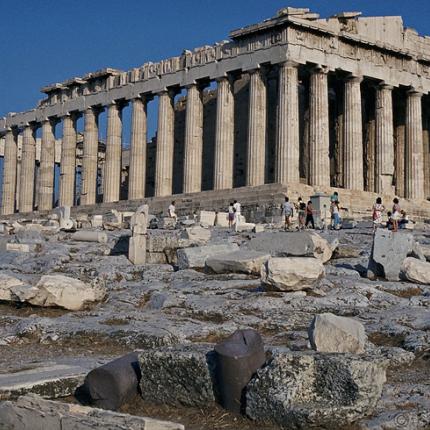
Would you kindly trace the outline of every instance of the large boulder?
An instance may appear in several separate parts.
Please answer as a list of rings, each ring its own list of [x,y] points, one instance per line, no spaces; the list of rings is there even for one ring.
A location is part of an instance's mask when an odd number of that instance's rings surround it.
[[[230,253],[239,249],[238,245],[234,243],[227,243],[225,244],[217,244],[194,247],[180,249],[177,251],[177,255],[178,265],[179,269],[196,268],[204,268],[206,261],[209,257],[226,254]]]
[[[284,257],[286,258],[270,258],[261,268],[261,277],[262,283],[272,289],[280,291],[297,291],[311,288],[315,284],[317,280],[324,276],[325,270],[321,260],[313,258]]]
[[[393,232],[389,230],[378,228],[375,233],[373,243],[371,256],[369,260],[368,275],[370,278],[378,276],[383,277],[390,281],[399,281],[403,260],[409,256],[418,257],[425,262],[425,257],[418,245],[415,241],[412,233],[404,231]]]
[[[199,344],[201,345],[193,345],[173,347],[140,351],[138,355],[141,372],[140,388],[143,399],[156,403],[174,405],[206,407],[215,401],[213,385],[214,355],[211,345]]]
[[[208,258],[206,261],[206,266],[214,272],[217,273],[232,273],[260,274],[261,266],[264,263],[270,258],[270,254],[251,250],[240,250],[226,254],[213,256]]]
[[[83,309],[88,304],[102,300],[106,294],[106,290],[100,286],[93,286],[76,279],[62,275],[46,275],[41,277],[40,281],[33,287],[28,286],[14,288],[13,293],[17,296],[19,300],[36,306],[49,307],[59,307],[74,311]]]
[[[98,429],[109,430],[132,429],[163,430],[185,430],[183,425],[151,418],[131,415],[82,406],[74,403],[66,403],[43,399],[36,395],[30,394],[19,398],[16,402],[6,401],[0,403],[0,428],[21,430],[25,429],[38,430],[81,430]]]
[[[250,248],[257,251],[270,253],[274,257],[314,257],[319,259],[324,263],[331,259],[333,248],[326,239],[314,232],[300,231],[302,232],[268,232],[258,233],[249,243]]]
[[[359,356],[347,354],[324,354],[309,352],[275,352],[271,361],[257,373],[248,385],[246,396],[247,401],[246,412],[250,418],[265,422],[272,422],[290,429],[329,428],[344,428],[348,424],[372,412],[381,395],[386,376],[385,372],[386,362],[372,356]]]
[[[401,276],[409,281],[416,283],[423,284],[430,284],[430,262],[420,260],[412,257],[407,257],[403,262],[401,268]]]
[[[363,324],[351,318],[337,316],[330,313],[316,315],[312,321],[308,331],[310,343],[313,349],[319,352],[346,353],[364,353],[367,338]]]

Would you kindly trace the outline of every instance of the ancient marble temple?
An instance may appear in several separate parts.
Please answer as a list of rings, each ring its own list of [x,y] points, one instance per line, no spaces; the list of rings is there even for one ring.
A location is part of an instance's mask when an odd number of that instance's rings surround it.
[[[306,9],[284,8],[270,19],[231,32],[229,40],[183,52],[178,56],[155,63],[150,62],[126,72],[109,68],[41,88],[46,97],[32,110],[10,114],[0,120],[0,131],[4,161],[1,214],[52,209],[53,205],[92,205],[98,201],[113,202],[169,195],[275,183],[292,185],[303,182],[316,188],[335,187],[420,199],[430,196],[429,160],[430,80],[430,39],[403,25],[401,17],[363,17],[357,12],[344,12],[326,19]],[[157,134],[152,139],[147,136],[147,104],[158,99]],[[131,108],[130,136],[124,137],[122,111]],[[99,142],[99,115],[106,115],[106,142]],[[59,165],[59,194],[55,199],[54,167]],[[77,131],[77,119],[83,117],[83,130]],[[124,149],[125,138],[130,145]]]

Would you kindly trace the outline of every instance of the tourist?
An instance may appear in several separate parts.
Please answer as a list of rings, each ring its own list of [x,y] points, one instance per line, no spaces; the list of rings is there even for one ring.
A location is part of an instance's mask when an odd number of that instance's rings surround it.
[[[233,203],[230,203],[228,210],[228,216],[229,228],[231,229],[234,223],[235,217],[235,211],[233,205]]]
[[[312,229],[315,229],[314,219],[313,214],[313,210],[312,201],[308,201],[306,208],[306,216],[305,227],[308,227],[309,223],[312,225]]]
[[[373,213],[372,214],[374,231],[376,231],[376,228],[380,226],[382,223],[382,215],[385,210],[385,207],[383,206],[381,197],[378,197],[375,203],[372,208]]]
[[[332,228],[336,230],[340,229],[341,220],[339,212],[339,202],[337,201],[331,201],[330,209],[332,222]]]
[[[339,202],[339,198],[338,193],[336,190],[330,197],[330,202]]]
[[[304,230],[305,228],[306,209],[306,205],[303,201],[301,197],[299,197],[298,200],[297,210],[298,212],[298,229],[300,230]]]
[[[282,206],[282,214],[284,215],[285,223],[285,230],[290,229],[291,223],[291,218],[293,215],[293,207],[289,201],[289,197],[285,197],[285,200]]]
[[[169,207],[168,208],[168,215],[170,218],[174,218],[176,222],[177,220],[177,216],[175,210],[175,201],[172,201]]]
[[[392,214],[391,216],[394,223],[393,226],[393,231],[397,231],[398,229],[398,222],[401,218],[401,208],[399,203],[399,199],[397,197],[393,199],[393,203]]]
[[[234,219],[235,231],[237,231],[240,223],[241,213],[241,204],[236,200],[235,199],[233,204],[234,214]]]
[[[404,210],[401,210],[400,213],[401,215],[399,220],[398,221],[398,228],[401,229],[407,229],[406,224],[412,223],[414,224],[415,222],[411,220],[410,220],[408,216]]]
[[[387,225],[388,230],[392,230],[393,232],[397,232],[398,229],[398,225],[397,218],[393,217],[393,213],[390,211],[388,211],[387,214],[388,218]]]

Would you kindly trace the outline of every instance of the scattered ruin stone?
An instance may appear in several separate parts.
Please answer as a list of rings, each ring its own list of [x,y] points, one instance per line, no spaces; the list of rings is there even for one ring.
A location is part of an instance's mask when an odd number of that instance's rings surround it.
[[[216,215],[215,225],[218,227],[225,227],[223,228],[229,227],[228,212],[217,212]]]
[[[216,375],[217,387],[219,391],[221,404],[229,411],[239,413],[243,411],[244,407],[244,391],[253,374],[265,364],[266,358],[262,338],[256,331],[250,329],[246,330],[238,330],[226,339],[216,345],[214,349],[216,353]]]
[[[181,249],[177,250],[178,264],[179,269],[196,268],[204,268],[206,261],[209,257],[226,254],[235,251],[239,249],[238,245],[234,243],[227,243],[225,244],[217,244]]]
[[[344,353],[364,353],[367,339],[364,326],[359,322],[353,319],[334,315],[330,313],[316,315],[312,321],[308,330],[310,343],[313,349],[319,352]]]
[[[248,386],[246,396],[246,411],[248,416],[255,420],[272,422],[295,429],[305,429],[315,427],[340,428],[372,412],[381,396],[383,385],[386,381],[385,362],[374,356],[359,356],[347,354],[334,354],[294,352],[275,352],[272,359],[263,369],[259,370]]]
[[[97,364],[94,359],[79,359],[62,362],[53,363],[47,362],[42,365],[34,365],[32,368],[12,373],[0,374],[0,400],[16,399],[20,396],[30,393],[37,394],[45,398],[52,399],[70,396],[73,395],[77,387],[83,383],[85,376],[91,367]]]
[[[0,301],[15,301],[15,297],[13,293],[13,288],[21,286],[25,284],[21,280],[17,278],[4,273],[0,273]]]
[[[204,407],[215,400],[213,381],[214,358],[212,345],[200,344],[202,345],[191,345],[149,350],[139,352],[139,360],[141,371],[141,379],[140,384],[141,394],[144,399],[155,403],[175,405]]]
[[[85,283],[77,279],[62,275],[44,275],[34,287],[28,286],[19,288],[13,288],[13,293],[19,300],[36,306],[51,307],[59,307],[70,310],[80,310],[89,304],[102,300],[105,296],[106,292],[104,288],[100,286],[93,286]]]
[[[6,246],[6,250],[9,251],[26,253],[35,252],[39,250],[40,250],[40,245],[35,244],[15,243],[7,243]]]
[[[84,384],[81,390],[82,395],[87,394],[91,404],[97,407],[104,409],[116,410],[138,394],[140,375],[140,370],[137,353],[130,353],[95,369],[91,370],[85,378]]]
[[[205,227],[213,226],[215,225],[216,213],[217,212],[211,211],[207,211],[203,210],[199,212],[198,221],[201,226],[207,226]]]
[[[266,262],[270,258],[270,254],[251,250],[244,250],[240,249],[240,250],[225,254],[217,255],[207,258],[206,265],[210,270],[216,273],[244,273],[258,275],[260,274],[262,264]]]
[[[374,236],[372,251],[369,261],[368,274],[369,277],[379,276],[391,281],[396,281],[400,279],[401,267],[404,259],[409,256],[415,256],[425,260],[425,259],[415,241],[412,233],[402,231],[394,232],[382,229],[377,229]]]
[[[149,209],[148,205],[144,205],[139,208],[139,211],[132,215],[131,222],[132,236],[129,241],[128,258],[133,264],[138,265],[145,264],[146,260],[147,238],[147,229],[148,221]]]
[[[182,236],[185,239],[189,241],[187,245],[203,245],[208,243],[211,237],[211,232],[208,228],[204,228],[200,226],[195,226],[186,228]]]
[[[328,241],[323,238],[314,232],[264,232],[256,235],[250,242],[249,247],[254,250],[268,252],[274,257],[315,257],[320,259],[324,263],[331,259],[333,250]]]
[[[106,233],[105,232],[88,230],[80,230],[73,233],[72,238],[72,239],[77,241],[92,242],[96,242],[106,244],[108,241],[108,237]]]
[[[401,268],[401,274],[402,278],[406,279],[411,282],[430,285],[430,262],[420,260],[412,257],[404,258]]]
[[[93,228],[102,228],[103,226],[103,216],[101,215],[93,215],[91,219],[91,224]]]
[[[320,259],[306,257],[302,258],[296,257],[286,257],[284,258],[270,258],[261,268],[261,282],[267,287],[274,290],[283,291],[296,291],[311,288],[319,279],[323,277],[325,272],[323,264]]]
[[[82,406],[76,404],[57,402],[59,401],[46,400],[36,395],[30,395],[22,396],[15,402],[10,401],[0,402],[0,423],[7,429],[35,429],[58,430],[85,430],[97,428],[102,428],[106,430],[136,429],[155,430],[185,430],[184,426],[176,423],[149,418],[135,416],[99,409]]]

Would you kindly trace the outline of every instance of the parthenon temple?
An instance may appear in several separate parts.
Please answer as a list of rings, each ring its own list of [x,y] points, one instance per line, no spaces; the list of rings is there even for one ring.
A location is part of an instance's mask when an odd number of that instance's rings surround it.
[[[10,113],[0,120],[1,154],[4,158],[1,209],[2,215],[50,210],[55,206],[90,205],[190,193],[274,184],[287,185],[306,184],[324,192],[332,187],[423,200],[430,198],[430,38],[404,27],[401,16],[364,17],[358,12],[344,12],[328,18],[321,18],[310,10],[286,7],[270,19],[232,31],[228,40],[191,50],[184,50],[181,55],[155,63],[148,62],[127,72],[109,68],[41,88],[46,97],[33,109],[19,113]],[[155,137],[147,137],[147,105],[158,99],[157,131]],[[130,136],[124,136],[122,111],[128,106],[131,110]],[[107,129],[105,142],[101,140],[98,117],[106,114]],[[77,122],[83,116],[83,129],[78,131]]]

